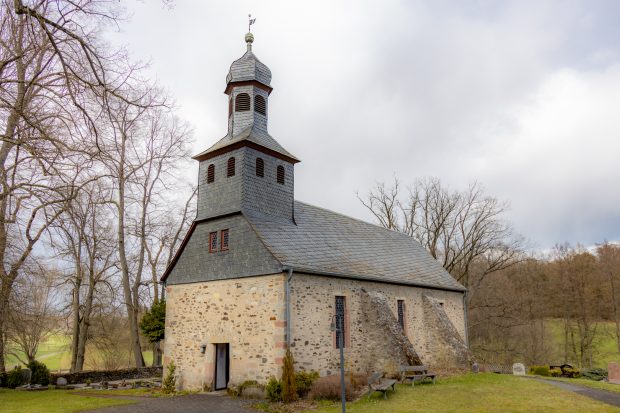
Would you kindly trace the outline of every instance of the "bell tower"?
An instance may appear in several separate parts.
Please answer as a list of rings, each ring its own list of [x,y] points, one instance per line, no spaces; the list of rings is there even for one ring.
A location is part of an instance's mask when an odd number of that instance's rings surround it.
[[[200,164],[199,171],[198,219],[206,219],[237,212],[266,215],[270,218],[294,222],[294,166],[299,160],[283,148],[268,132],[268,99],[272,90],[270,69],[255,56],[252,50],[254,36],[247,32],[245,39],[247,49],[244,55],[233,62],[226,77],[226,86],[225,93],[228,97],[228,130],[226,135],[207,150],[194,157]]]

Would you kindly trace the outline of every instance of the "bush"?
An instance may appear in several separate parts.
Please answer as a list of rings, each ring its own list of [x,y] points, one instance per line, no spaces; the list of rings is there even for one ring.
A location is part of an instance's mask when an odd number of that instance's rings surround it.
[[[584,378],[595,381],[599,381],[603,380],[607,378],[608,374],[607,370],[600,368],[595,368],[593,369],[586,370],[581,374],[583,378]]]
[[[562,375],[562,371],[561,369],[556,367],[549,370],[549,372],[550,376],[555,377],[559,377]]]
[[[49,384],[50,380],[50,373],[46,365],[38,361],[34,360],[27,364],[27,367],[32,371],[30,383],[33,384],[39,384],[45,386]]]
[[[166,376],[163,381],[162,386],[162,391],[166,394],[170,394],[175,392],[176,382],[176,367],[173,361],[171,361],[168,367]]]
[[[266,387],[266,395],[268,400],[272,402],[277,402],[282,401],[282,385],[280,381],[274,377],[271,377]]]
[[[581,376],[579,369],[569,367],[565,367],[562,372],[563,374],[563,376],[570,378],[577,378]]]
[[[530,374],[538,375],[543,376],[549,376],[549,366],[530,366],[529,371]]]
[[[313,384],[309,396],[310,398],[315,399],[340,400],[341,396],[340,375],[333,375],[331,376],[321,377]],[[349,377],[345,377],[345,384],[346,400],[351,401],[354,397],[354,390]]]
[[[13,389],[19,386],[26,384],[22,373],[20,368],[19,367],[15,367],[15,369],[11,370],[7,375],[7,387]]]
[[[6,372],[2,372],[1,374],[0,372],[0,387],[7,387],[7,379],[8,375]]]
[[[294,360],[290,349],[287,349],[286,354],[283,361],[283,366],[281,382],[282,386],[282,400],[287,403],[294,402],[297,398],[296,380],[294,368]]]
[[[301,371],[295,374],[295,379],[296,383],[297,393],[300,398],[305,398],[310,391],[314,382],[319,378],[319,373],[316,371],[311,371],[307,372],[305,371]]]

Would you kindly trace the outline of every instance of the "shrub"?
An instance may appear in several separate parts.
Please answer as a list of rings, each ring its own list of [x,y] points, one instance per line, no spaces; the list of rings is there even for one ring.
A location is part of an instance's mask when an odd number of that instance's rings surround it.
[[[280,381],[274,377],[271,377],[266,387],[266,395],[268,400],[272,402],[277,402],[282,401],[282,385]]]
[[[581,376],[579,369],[569,367],[565,367],[562,372],[563,374],[563,376],[571,378],[577,378]]]
[[[341,396],[340,375],[333,375],[331,376],[321,377],[313,384],[309,396],[310,398],[315,399],[340,400]],[[349,377],[345,377],[345,384],[346,400],[350,401],[353,400],[354,394],[354,390]]]
[[[31,377],[30,384],[39,384],[44,386],[49,384],[50,380],[50,373],[46,365],[38,361],[34,360],[27,364],[27,366],[31,371]]]
[[[549,376],[549,367],[547,366],[537,366],[533,365],[535,366],[530,366],[529,371],[530,374],[538,375],[543,376]]]
[[[559,368],[552,368],[554,369],[550,369],[549,372],[550,376],[555,377],[560,377],[562,374],[562,370]]]
[[[316,371],[311,371],[307,372],[305,371],[301,371],[295,374],[295,379],[296,383],[297,393],[300,398],[305,398],[310,391],[314,382],[319,378],[319,373]]]
[[[0,375],[0,387],[7,387],[7,380],[8,374],[5,372],[1,372]]]
[[[13,389],[19,386],[26,384],[22,373],[20,368],[19,367],[15,367],[15,369],[11,370],[7,375],[7,387]]]
[[[167,372],[166,376],[163,381],[162,386],[162,391],[166,394],[170,394],[175,392],[176,382],[176,367],[173,361],[171,361],[167,368]]]
[[[294,360],[290,349],[287,349],[286,354],[283,361],[283,366],[281,382],[282,386],[282,400],[287,403],[294,402],[297,398],[296,380],[294,368]]]
[[[603,380],[607,378],[608,374],[607,370],[600,368],[595,368],[593,369],[586,370],[581,374],[583,378],[584,378],[595,381],[599,381]]]

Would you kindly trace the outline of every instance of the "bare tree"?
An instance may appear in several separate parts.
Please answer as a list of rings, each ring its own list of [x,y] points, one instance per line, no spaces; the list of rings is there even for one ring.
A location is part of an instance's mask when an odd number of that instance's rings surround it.
[[[483,281],[486,275],[508,267],[519,260],[522,249],[522,240],[515,235],[510,225],[501,218],[506,211],[507,205],[490,196],[485,195],[480,184],[474,183],[465,191],[448,191],[437,178],[419,180],[403,195],[399,181],[395,178],[391,187],[379,182],[365,197],[358,196],[363,205],[369,209],[383,227],[402,232],[414,238],[430,252],[456,280],[473,289]],[[474,279],[470,275],[475,264],[478,271]]]
[[[605,242],[597,248],[597,252],[599,267],[602,274],[609,281],[611,304],[615,326],[615,333],[618,350],[620,353],[620,316],[618,306],[618,278],[620,278],[620,245],[615,245],[608,242]]]
[[[14,290],[11,309],[9,316],[9,348],[12,343],[25,355],[26,359],[21,359],[19,351],[8,351],[24,364],[34,361],[41,343],[52,333],[56,325],[56,310],[53,303],[58,299],[55,295],[58,272],[47,267],[38,261],[29,266],[24,277],[21,277],[18,284]]]

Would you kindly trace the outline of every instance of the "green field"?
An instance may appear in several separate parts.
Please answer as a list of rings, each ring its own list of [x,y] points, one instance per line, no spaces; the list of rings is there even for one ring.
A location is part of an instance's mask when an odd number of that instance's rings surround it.
[[[443,379],[439,379],[435,385],[431,384],[417,385],[413,388],[409,385],[398,385],[396,393],[390,393],[387,401],[377,392],[370,398],[364,397],[357,401],[347,404],[347,413],[408,413],[413,411],[426,412],[475,412],[479,413],[506,412],[620,412],[620,409],[556,387],[527,378],[487,373],[488,374],[472,374]],[[331,406],[308,410],[307,413],[340,413],[340,405],[334,402]]]
[[[594,346],[593,363],[595,367],[607,368],[607,364],[613,361],[620,362],[620,354],[618,351],[615,335],[615,324],[612,322],[602,321],[597,324],[597,334],[593,342]],[[552,355],[550,363],[558,363],[563,361],[564,349],[564,334],[563,325],[561,320],[547,320],[546,325],[550,332],[553,339],[551,345]]]
[[[123,405],[136,403],[132,400],[113,398],[86,397],[73,394],[69,391],[53,390],[55,391],[18,391],[14,390],[0,389],[0,412],[5,413],[66,413],[119,405]]]
[[[49,370],[52,372],[69,370],[71,361],[70,343],[71,337],[66,335],[56,334],[51,336],[40,345],[36,356],[37,360],[45,363]],[[97,358],[97,349],[88,347],[87,350],[87,361],[84,368],[88,370],[97,369],[97,366],[89,362],[90,359]],[[17,365],[21,364],[17,358],[9,354],[6,358],[6,364],[8,370]],[[122,367],[127,367],[133,365],[133,358],[129,356],[129,351],[122,353]],[[147,365],[152,364],[152,351],[144,351],[143,356]],[[24,354],[20,352],[21,359],[25,359]]]

